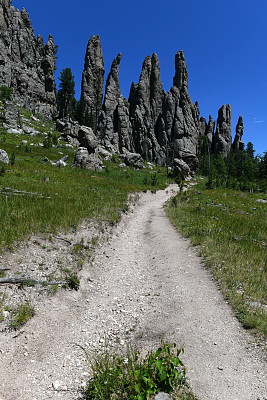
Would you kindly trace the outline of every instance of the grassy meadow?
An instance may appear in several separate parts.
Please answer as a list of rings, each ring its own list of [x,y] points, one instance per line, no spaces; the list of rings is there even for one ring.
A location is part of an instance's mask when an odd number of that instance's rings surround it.
[[[166,208],[167,215],[176,227],[198,247],[200,255],[204,256],[206,264],[211,270],[215,278],[218,282],[225,296],[233,306],[240,321],[248,328],[252,328],[260,334],[267,335],[267,263],[266,251],[267,241],[267,205],[256,200],[265,198],[263,194],[254,194],[238,191],[222,189],[206,189],[203,181],[189,190],[173,197]]]
[[[129,194],[150,189],[164,188],[166,184],[166,174],[164,168],[146,169],[140,172],[130,167],[126,170],[119,167],[118,162],[105,162],[105,170],[98,172],[72,167],[75,151],[65,146],[63,140],[52,146],[52,141],[57,142],[58,135],[54,130],[54,126],[50,121],[34,122],[36,130],[40,132],[33,137],[27,134],[9,134],[1,127],[0,132],[0,148],[6,151],[11,159],[11,164],[0,164],[0,252],[35,233],[42,232],[55,232],[60,229],[75,229],[80,221],[86,218],[111,223],[118,221],[122,212],[127,210]],[[56,167],[45,161],[45,157],[55,161],[66,155],[69,155],[68,164],[65,168]],[[14,190],[28,192],[26,193],[14,193]],[[43,133],[48,131],[50,139]],[[29,117],[28,112],[24,111],[26,117]]]

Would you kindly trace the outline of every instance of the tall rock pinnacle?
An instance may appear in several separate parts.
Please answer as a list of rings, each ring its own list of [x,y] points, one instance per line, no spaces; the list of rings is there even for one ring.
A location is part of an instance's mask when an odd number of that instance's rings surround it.
[[[159,62],[157,54],[153,52],[152,59],[149,55],[144,60],[138,84],[132,84],[129,98],[131,119],[133,127],[133,139],[136,151],[140,153],[145,159],[161,161],[159,160],[165,155],[160,153],[160,146],[156,136],[155,129],[160,113],[161,115],[164,98],[164,93],[161,80]]]
[[[99,120],[99,127],[100,137],[102,141],[105,145],[114,144],[117,151],[119,147],[118,128],[118,118],[117,108],[119,100],[122,96],[121,95],[119,79],[119,67],[121,59],[121,53],[119,53],[112,63],[110,72],[107,79],[106,84],[104,100],[101,114]]]
[[[0,86],[7,86],[13,89],[13,97],[19,104],[33,111],[41,113],[50,117],[56,112],[55,81],[54,82],[55,59],[55,47],[52,35],[51,34],[45,47],[41,36],[35,37],[28,13],[24,8],[20,11],[15,9],[11,4],[11,0],[0,0],[0,6]]]
[[[100,38],[98,34],[96,37],[93,34],[88,42],[85,58],[84,68],[82,76],[81,93],[81,102],[85,110],[89,115],[96,129],[98,118],[100,114],[103,96],[104,68],[103,54],[102,52]]]
[[[243,141],[242,140],[243,132],[244,128],[243,124],[243,120],[242,116],[239,116],[238,122],[236,126],[236,133],[234,141],[233,146],[234,151],[240,150],[244,150],[245,145]]]
[[[175,56],[175,74],[172,87],[165,98],[163,109],[163,118],[165,122],[166,132],[168,141],[174,143],[178,150],[185,150],[194,154],[196,154],[198,140],[201,130],[199,119],[199,113],[198,104],[193,104],[188,92],[188,73],[183,51],[178,51]]]
[[[178,51],[175,56],[175,75],[173,79],[173,85],[180,89],[183,85],[184,86],[188,87],[188,74],[187,67],[183,51]]]
[[[215,154],[220,154],[225,157],[229,154],[231,147],[232,138],[231,133],[231,115],[232,113],[230,104],[224,105],[219,109],[216,129],[214,137],[214,141],[213,146]]]

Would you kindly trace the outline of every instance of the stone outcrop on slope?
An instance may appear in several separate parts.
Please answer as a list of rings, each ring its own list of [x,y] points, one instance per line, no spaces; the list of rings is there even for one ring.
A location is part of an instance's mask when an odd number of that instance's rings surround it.
[[[228,155],[231,149],[232,140],[231,131],[231,115],[232,113],[230,104],[224,105],[219,109],[216,129],[213,142],[213,150],[215,154],[220,154],[225,157]]]
[[[29,16],[26,10],[22,8],[21,12],[13,7],[10,0],[0,0],[0,86],[7,86],[12,88],[14,100],[19,104],[35,112],[39,112],[50,117],[55,113],[56,109],[55,84],[54,76],[55,62],[55,47],[53,38],[51,34],[45,46],[43,42],[43,38],[39,35],[36,39]]]
[[[240,150],[244,150],[245,146],[244,142],[242,140],[243,132],[244,128],[243,124],[243,120],[242,116],[239,116],[238,122],[236,126],[236,134],[234,139],[233,146],[234,151]]]
[[[98,123],[98,119],[101,111],[103,97],[104,69],[104,63],[103,56],[100,39],[99,35],[95,36],[93,34],[88,42],[86,52],[84,65],[84,69],[82,74],[81,95],[81,102],[85,113],[87,112],[93,124],[96,128]]]

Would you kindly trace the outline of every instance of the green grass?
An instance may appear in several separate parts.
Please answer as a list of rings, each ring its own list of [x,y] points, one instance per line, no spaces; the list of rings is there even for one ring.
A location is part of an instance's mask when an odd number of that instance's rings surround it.
[[[267,335],[267,316],[266,307],[267,281],[266,277],[267,267],[266,263],[267,227],[267,205],[255,201],[264,196],[260,194],[253,194],[223,189],[208,190],[201,184],[193,188],[187,193],[179,194],[172,199],[166,208],[167,214],[174,224],[186,237],[190,237],[192,243],[198,246],[200,254],[205,257],[206,264],[212,271],[226,297],[233,306],[238,317],[245,327],[254,329],[261,334]]]
[[[11,319],[9,324],[9,328],[12,330],[17,330],[23,325],[31,318],[34,316],[35,312],[34,308],[31,304],[27,302],[28,303],[23,303],[19,305],[17,309],[11,310]]]
[[[94,220],[113,224],[118,221],[122,213],[128,209],[128,197],[129,193],[151,189],[155,190],[166,186],[166,175],[164,169],[158,168],[152,175],[150,170],[139,171],[129,168],[125,171],[116,163],[105,162],[105,168],[101,173],[72,167],[75,151],[62,145],[58,147],[46,148],[39,146],[30,146],[30,143],[35,143],[39,141],[37,137],[32,138],[28,135],[15,135],[4,132],[0,133],[0,148],[6,151],[10,158],[13,153],[15,157],[14,164],[0,165],[0,252],[25,239],[34,233],[43,232],[54,233],[59,230],[76,229],[78,224],[84,219]],[[70,157],[66,168],[59,168],[44,162],[45,156],[52,160],[57,160],[66,155]],[[9,194],[9,190],[5,192],[2,188],[8,188],[35,193],[31,195],[19,195]],[[28,140],[28,146],[20,145],[26,136]]]
[[[189,389],[187,383],[185,367],[179,357],[183,349],[177,349],[175,344],[162,343],[155,351],[148,352],[143,359],[139,352],[136,348],[128,347],[125,353],[116,352],[110,353],[106,345],[101,351],[96,351],[90,354],[87,350],[82,347],[88,357],[90,369],[91,377],[86,388],[84,396],[86,400],[102,400],[129,399],[147,400],[158,392],[173,393],[174,399],[187,400],[193,400],[195,398]]]

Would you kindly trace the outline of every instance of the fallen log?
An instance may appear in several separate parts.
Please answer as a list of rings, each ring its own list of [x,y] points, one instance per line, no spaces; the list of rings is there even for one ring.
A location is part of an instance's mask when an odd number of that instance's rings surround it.
[[[60,285],[69,283],[66,281],[46,281],[38,280],[28,277],[6,277],[4,278],[0,278],[0,285],[3,284],[30,284],[37,285],[35,284],[46,285]]]

